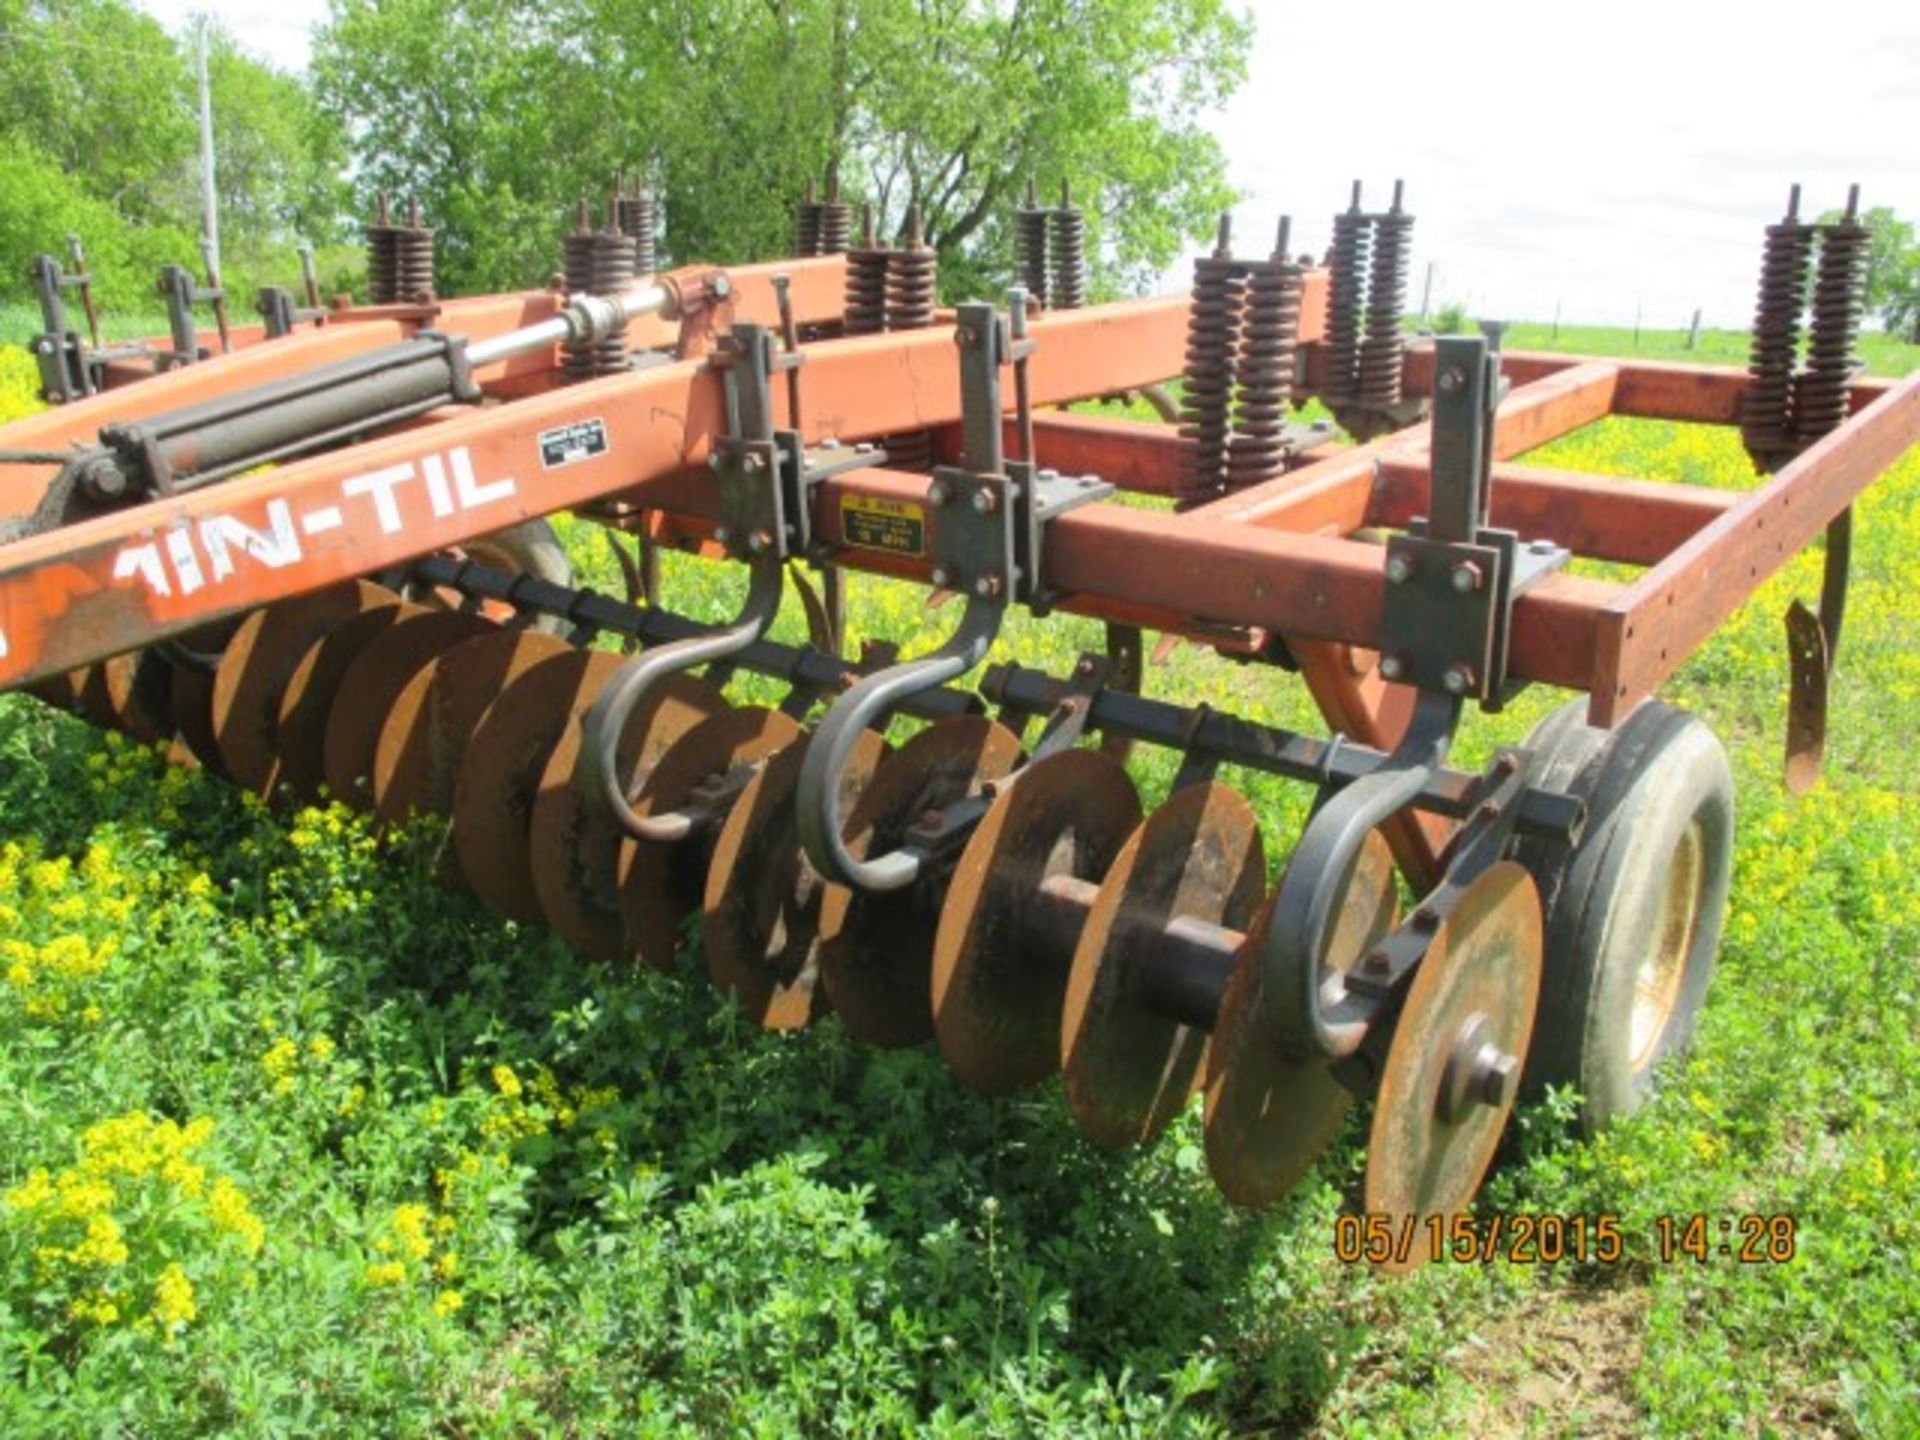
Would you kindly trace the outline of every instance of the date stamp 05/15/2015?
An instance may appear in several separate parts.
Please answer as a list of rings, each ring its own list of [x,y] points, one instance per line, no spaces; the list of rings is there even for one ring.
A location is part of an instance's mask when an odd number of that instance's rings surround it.
[[[1744,1213],[1715,1216],[1700,1212],[1654,1217],[1646,1231],[1647,1246],[1633,1245],[1634,1231],[1616,1214],[1489,1213],[1415,1215],[1367,1212],[1339,1214],[1333,1226],[1333,1253],[1341,1263],[1407,1266],[1411,1263],[1616,1264],[1625,1262],[1783,1264],[1796,1258],[1798,1239],[1797,1217],[1789,1213]]]

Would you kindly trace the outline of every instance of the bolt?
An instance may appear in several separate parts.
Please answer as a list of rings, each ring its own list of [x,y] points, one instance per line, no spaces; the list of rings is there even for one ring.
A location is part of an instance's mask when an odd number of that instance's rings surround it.
[[[1455,592],[1463,594],[1471,593],[1481,588],[1484,577],[1479,565],[1472,561],[1462,561],[1452,567],[1450,575],[1450,585]]]
[[[1488,1043],[1476,1055],[1472,1071],[1472,1098],[1492,1108],[1503,1108],[1511,1103],[1517,1090],[1520,1068],[1516,1057]]]
[[[750,452],[743,457],[743,467],[750,472],[756,472],[763,468],[763,458],[759,454]]]
[[[863,455],[871,453],[875,447],[871,442],[857,442],[854,447],[855,453]]]
[[[1381,656],[1378,666],[1379,672],[1383,677],[1389,680],[1396,680],[1404,673],[1404,663],[1399,655],[1387,654]]]
[[[772,545],[772,535],[765,530],[755,530],[748,537],[748,548],[751,553],[757,554],[762,553]]]
[[[1386,565],[1386,575],[1389,582],[1397,585],[1406,583],[1412,578],[1415,568],[1412,558],[1403,551],[1390,556]]]
[[[947,571],[940,567],[936,567],[931,571],[930,580],[935,587],[945,587],[949,579]]]
[[[974,330],[967,326],[957,326],[954,332],[954,340],[957,346],[964,348],[972,344],[977,338]]]
[[[726,527],[720,526],[713,531],[713,539],[718,543],[724,546],[730,544],[732,538],[730,530]]]
[[[819,442],[821,446],[829,448],[838,448],[840,444],[839,438],[832,436],[826,436]]]
[[[1552,540],[1540,539],[1531,542],[1528,547],[1533,554],[1540,555],[1550,555],[1558,548]]]
[[[1057,481],[1060,477],[1057,469],[1043,468],[1036,472],[1036,479],[1043,483]]]
[[[1002,579],[998,574],[990,573],[978,579],[974,588],[977,595],[983,598],[996,598],[1002,593],[1003,585]]]
[[[990,488],[977,489],[972,498],[972,507],[977,514],[988,515],[995,513],[999,507],[998,495]]]
[[[1375,949],[1369,952],[1364,958],[1360,967],[1363,972],[1371,974],[1382,974],[1388,970],[1390,965],[1389,957],[1384,950]]]
[[[726,299],[732,292],[732,284],[729,276],[721,272],[711,277],[707,286],[709,294],[716,299]]]
[[[716,451],[710,455],[707,464],[710,470],[717,472],[724,468],[725,463],[721,454]]]
[[[1462,388],[1466,382],[1465,372],[1457,366],[1444,370],[1437,378],[1436,387],[1442,394],[1451,394]]]
[[[952,487],[946,480],[936,478],[930,484],[927,491],[927,499],[930,505],[937,508],[946,505],[952,497]]]
[[[1438,930],[1440,923],[1440,915],[1432,906],[1422,905],[1416,909],[1411,919],[1412,927],[1424,933],[1430,934]]]
[[[1442,678],[1443,684],[1450,693],[1463,694],[1471,688],[1474,682],[1474,676],[1472,670],[1464,664],[1458,664],[1448,667]]]

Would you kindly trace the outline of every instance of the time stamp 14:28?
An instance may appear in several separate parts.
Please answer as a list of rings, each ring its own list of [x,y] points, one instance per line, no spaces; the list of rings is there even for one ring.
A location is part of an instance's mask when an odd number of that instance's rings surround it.
[[[1515,1264],[1618,1263],[1628,1258],[1628,1231],[1618,1215],[1500,1213],[1439,1215],[1394,1215],[1365,1211],[1336,1217],[1333,1240],[1335,1258],[1345,1263],[1404,1264],[1413,1260],[1481,1264],[1502,1259]],[[1797,1253],[1797,1219],[1790,1213],[1746,1213],[1721,1217],[1697,1213],[1655,1217],[1651,1226],[1651,1257],[1660,1263],[1728,1261],[1744,1264],[1785,1264]]]

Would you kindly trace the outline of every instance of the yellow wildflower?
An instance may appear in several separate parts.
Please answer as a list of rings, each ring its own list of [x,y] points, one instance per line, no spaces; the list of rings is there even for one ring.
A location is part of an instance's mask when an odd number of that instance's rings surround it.
[[[406,1267],[401,1261],[386,1261],[369,1265],[365,1272],[365,1279],[372,1286],[398,1286],[404,1284],[406,1279]]]
[[[491,1072],[492,1079],[500,1093],[510,1099],[519,1099],[524,1091],[521,1081],[511,1066],[502,1063],[494,1065]]]
[[[457,1289],[442,1289],[433,1301],[433,1311],[437,1316],[448,1317],[458,1311],[463,1306],[463,1297]]]
[[[173,1334],[198,1316],[193,1286],[178,1262],[168,1265],[155,1282],[152,1318],[163,1328]]]
[[[252,1210],[245,1194],[228,1178],[222,1177],[216,1180],[207,1198],[208,1213],[217,1230],[237,1235],[249,1253],[258,1252],[264,1241],[265,1227]]]

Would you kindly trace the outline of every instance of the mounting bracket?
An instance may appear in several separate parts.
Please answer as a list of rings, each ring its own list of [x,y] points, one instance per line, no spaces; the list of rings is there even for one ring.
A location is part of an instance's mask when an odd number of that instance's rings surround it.
[[[1388,541],[1385,567],[1387,590],[1381,629],[1381,674],[1387,679],[1479,701],[1487,710],[1497,710],[1521,687],[1507,676],[1513,602],[1529,588],[1570,561],[1570,551],[1546,539],[1524,543],[1516,532],[1486,525],[1491,475],[1494,412],[1505,392],[1497,347],[1483,337],[1448,336],[1436,339],[1436,379],[1432,417],[1430,513]]]

